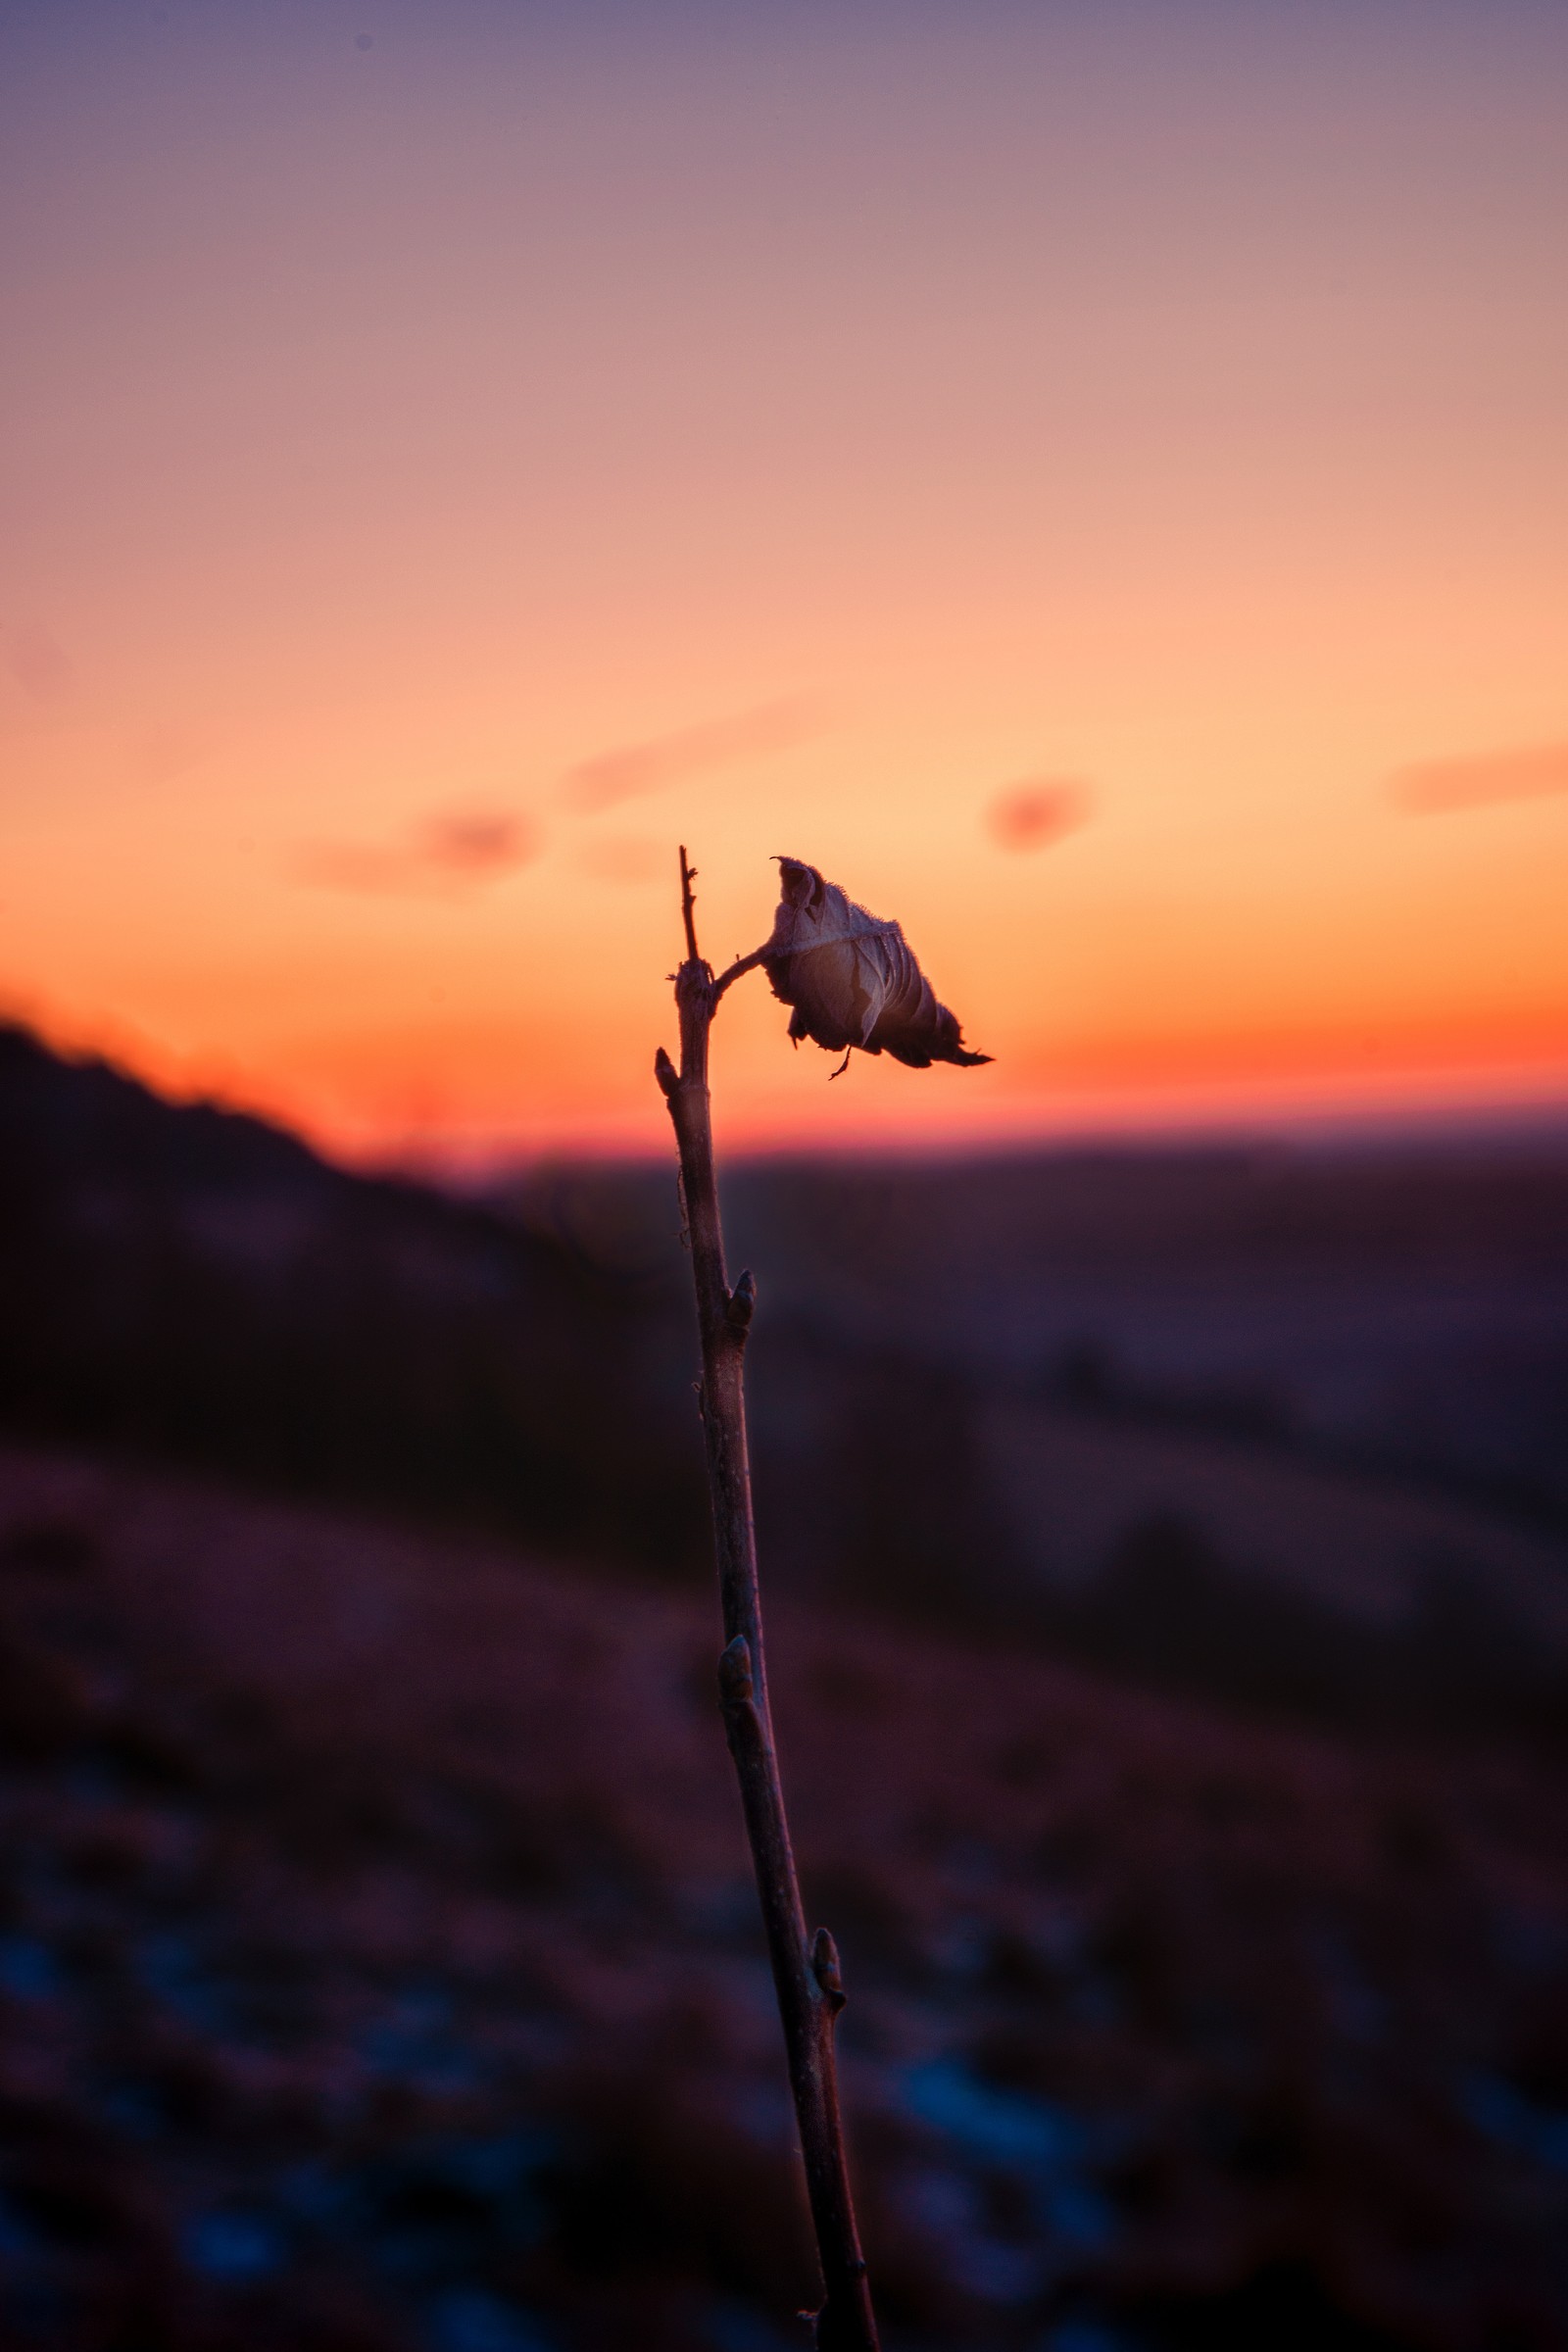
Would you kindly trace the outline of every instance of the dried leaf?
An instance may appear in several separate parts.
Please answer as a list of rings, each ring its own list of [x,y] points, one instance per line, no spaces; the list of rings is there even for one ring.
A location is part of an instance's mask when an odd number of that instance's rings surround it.
[[[958,1021],[936,998],[896,921],[877,919],[808,863],[781,857],[781,902],[761,958],[776,998],[793,1007],[788,1033],[794,1043],[808,1037],[829,1052],[887,1053],[909,1067],[924,1068],[937,1061],[976,1067],[993,1057],[963,1049]]]

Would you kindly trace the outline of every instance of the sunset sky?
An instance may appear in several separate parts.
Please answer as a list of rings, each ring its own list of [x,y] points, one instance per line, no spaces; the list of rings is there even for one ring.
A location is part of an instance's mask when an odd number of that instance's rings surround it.
[[[760,978],[734,992],[714,1043],[718,1117],[734,1145],[962,1144],[1147,1123],[1568,1100],[1568,6],[1508,1],[1092,1],[551,0],[0,0],[0,1008],[169,1085],[281,1114],[338,1152],[442,1160],[666,1142],[650,1058],[672,1035],[676,842],[697,859],[704,950],[723,961],[766,933],[781,851],[811,860],[906,934],[992,1068],[925,1072],[791,1049]]]

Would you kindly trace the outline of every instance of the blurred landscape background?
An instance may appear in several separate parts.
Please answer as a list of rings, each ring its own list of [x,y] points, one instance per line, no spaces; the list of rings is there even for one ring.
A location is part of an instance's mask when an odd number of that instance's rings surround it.
[[[732,1267],[759,1284],[749,1381],[772,1689],[808,1908],[844,1953],[844,2098],[886,2352],[1568,2352],[1568,7],[1538,0],[0,0],[0,2352],[788,2352],[814,2285],[775,2017],[713,1683],[718,1637],[671,1136],[650,1064],[674,1039],[677,844],[693,858],[702,951],[722,965],[768,935],[781,855],[806,859],[906,939],[982,1063],[918,1072],[858,1051],[839,1081],[756,977],[727,994],[713,1043],[713,1122]]]
[[[1067,1150],[960,1161],[740,1160],[725,1180],[733,1254],[760,1273],[752,1365],[760,1543],[777,1620],[780,1734],[808,1903],[845,1950],[847,2094],[888,2342],[911,2347],[1557,2346],[1568,2334],[1568,1138],[1542,1123],[1494,1133]],[[812,2279],[771,1999],[713,1693],[716,1631],[692,1378],[695,1340],[669,1165],[542,1165],[466,1194],[345,1173],[253,1117],[163,1101],[130,1077],[0,1036],[0,1451],[4,2304],[9,2340],[49,2346],[784,2346]]]

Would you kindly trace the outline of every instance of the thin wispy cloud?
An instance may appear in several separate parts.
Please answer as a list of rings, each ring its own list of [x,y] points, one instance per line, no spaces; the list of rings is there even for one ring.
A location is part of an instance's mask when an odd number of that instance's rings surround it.
[[[1568,741],[1405,764],[1388,778],[1388,790],[1397,806],[1412,813],[1439,813],[1568,794]]]
[[[307,845],[295,856],[293,869],[297,879],[314,885],[372,895],[447,896],[511,872],[531,860],[539,851],[538,830],[531,819],[518,813],[488,811],[445,811],[426,818],[405,838],[387,843],[322,842]]]
[[[1088,786],[1078,779],[1056,776],[1039,776],[1015,782],[997,795],[986,808],[986,823],[999,845],[1016,854],[1038,851],[1087,823],[1091,808],[1091,795]]]
[[[823,731],[819,713],[801,700],[774,700],[724,718],[602,752],[569,767],[563,778],[563,796],[570,806],[587,812],[599,811],[633,798],[653,793],[694,776],[792,748]]]
[[[478,812],[448,812],[426,820],[419,851],[427,864],[457,875],[482,877],[515,867],[537,854],[537,832],[531,821],[515,813]]]

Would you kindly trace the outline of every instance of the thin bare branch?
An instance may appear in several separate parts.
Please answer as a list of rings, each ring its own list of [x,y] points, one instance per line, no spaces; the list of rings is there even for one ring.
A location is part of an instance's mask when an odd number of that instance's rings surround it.
[[[730,1288],[725,1268],[710,1128],[708,1056],[711,1020],[724,989],[762,960],[764,950],[736,961],[717,982],[697,952],[691,866],[682,846],[679,863],[688,956],[674,979],[681,1047],[679,1070],[661,1049],[654,1068],[673,1120],[679,1154],[682,1201],[690,1246],[703,1362],[700,1401],[705,1433],[725,1644],[718,1666],[719,1699],[739,1786],[780,2012],[823,2285],[823,2303],[813,2319],[816,2352],[876,2352],[878,2339],[851,2192],[838,2094],[834,2028],[845,1998],[837,1947],[825,1929],[808,1938],[789,1835],[767,1693],[744,1396],[743,1361],[758,1292],[749,1270]]]

